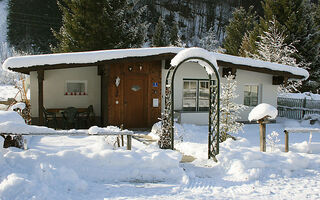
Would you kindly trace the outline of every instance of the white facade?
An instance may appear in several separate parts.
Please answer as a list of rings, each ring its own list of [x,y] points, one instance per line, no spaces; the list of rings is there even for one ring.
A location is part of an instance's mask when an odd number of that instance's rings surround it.
[[[196,124],[203,125],[208,123],[208,112],[200,111],[183,111],[182,107],[183,97],[183,79],[208,79],[208,75],[203,67],[196,63],[189,62],[181,65],[177,71],[175,76],[174,93],[174,105],[175,115],[178,122],[183,123],[191,123]],[[272,85],[272,75],[256,72],[241,70],[237,70],[236,74],[237,88],[238,98],[235,99],[235,102],[239,104],[244,104],[244,90],[246,85],[256,85],[259,87],[258,96],[258,103],[267,103],[277,107],[277,85]],[[253,107],[248,107],[248,109],[241,112],[241,121],[248,121],[248,115]],[[162,94],[164,94],[165,80],[168,69],[167,71],[163,65],[162,70]],[[221,77],[222,71],[222,66],[219,66],[219,69],[221,84],[225,83],[226,79]],[[162,112],[164,109],[164,95],[162,97]]]
[[[101,94],[100,96],[101,89],[100,76],[98,76],[97,67],[82,67],[80,68],[72,68],[64,69],[48,70],[44,71],[44,80],[43,84],[44,90],[44,100],[43,98],[45,108],[64,108],[74,106],[81,108],[85,108],[89,106],[89,105],[93,105],[95,114],[100,117],[100,106]],[[34,72],[30,72],[30,87],[31,109],[31,113],[32,117],[38,117],[38,85],[37,72],[33,71]],[[68,81],[87,81],[87,95],[65,95],[66,83]]]

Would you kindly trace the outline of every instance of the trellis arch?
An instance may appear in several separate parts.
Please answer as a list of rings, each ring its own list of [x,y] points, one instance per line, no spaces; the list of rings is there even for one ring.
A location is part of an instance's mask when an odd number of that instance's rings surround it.
[[[180,52],[173,60],[178,56],[185,57],[184,59],[178,58],[178,63],[172,65],[172,62],[166,76],[165,89],[165,107],[164,112],[162,115],[162,133],[160,137],[159,144],[160,148],[167,149],[174,149],[174,80],[177,69],[184,63],[190,61],[195,61],[205,68],[208,75],[209,81],[209,117],[208,126],[209,124],[208,133],[208,159],[213,158],[216,162],[216,155],[219,154],[219,143],[220,121],[220,77],[217,68],[216,60],[208,59],[209,54],[210,57],[214,55],[203,49],[199,48],[190,48],[186,56],[178,55],[184,52]],[[215,85],[212,79],[214,74],[216,78],[216,83]],[[192,56],[194,51],[195,56]],[[203,54],[207,56],[202,56]]]

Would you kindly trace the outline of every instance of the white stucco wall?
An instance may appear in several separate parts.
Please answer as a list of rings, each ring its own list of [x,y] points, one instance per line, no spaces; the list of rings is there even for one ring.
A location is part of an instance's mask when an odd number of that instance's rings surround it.
[[[236,103],[243,104],[244,102],[244,91],[245,85],[259,85],[259,103],[267,103],[276,106],[277,102],[277,86],[272,84],[272,75],[261,73],[242,70],[237,70],[236,76],[237,86],[237,92],[240,96],[234,100]],[[182,110],[183,81],[183,79],[206,79],[209,77],[203,67],[196,63],[185,63],[176,71],[174,90],[175,88],[175,99],[174,104],[175,110]],[[193,113],[191,112],[187,113],[183,112],[176,115],[179,122],[183,123],[208,124],[208,113],[206,112]],[[249,108],[241,112],[241,121],[248,121],[248,115],[253,107],[249,107]],[[166,75],[168,70],[165,70],[163,65],[162,72],[162,86],[163,90],[162,94],[164,94],[165,82]],[[226,79],[220,77],[221,83],[225,83]],[[164,108],[164,95],[162,101],[162,113]],[[220,68],[218,73],[222,74],[222,68]]]
[[[62,69],[53,70],[49,70],[45,71],[44,76],[44,108],[64,108],[72,106],[74,107],[83,108],[93,105],[95,114],[100,117],[100,99],[101,101],[100,92],[101,85],[100,82],[100,77],[97,72],[97,67],[84,67],[80,68]],[[30,72],[30,83],[31,91],[30,95],[31,101],[31,113],[32,117],[38,117],[38,89],[37,72]],[[65,95],[65,84],[67,80],[87,81],[87,91],[88,95],[76,95],[78,96]]]

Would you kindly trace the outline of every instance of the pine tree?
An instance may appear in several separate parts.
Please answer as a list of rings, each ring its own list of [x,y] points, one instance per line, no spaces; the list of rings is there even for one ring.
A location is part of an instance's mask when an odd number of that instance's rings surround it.
[[[27,52],[32,54],[47,53],[51,53],[50,45],[56,45],[57,41],[52,33],[51,29],[55,30],[59,30],[61,26],[61,14],[58,8],[56,1],[50,0],[35,0],[29,1],[13,0],[9,0],[8,5],[7,28],[7,38],[10,44],[16,51],[23,52]]]
[[[293,44],[297,50],[294,56],[299,64],[301,62],[306,63],[310,63],[309,67],[310,69],[309,71],[310,75],[309,80],[303,86],[303,90],[316,90],[320,85],[320,75],[318,67],[320,64],[320,38],[320,31],[317,27],[312,14],[311,4],[309,0],[265,0],[263,4],[264,13],[264,17],[261,19],[260,26],[263,31],[266,31],[268,27],[268,22],[274,18],[278,21],[280,25],[279,30],[284,31],[284,34],[287,36],[284,42],[288,44]]]
[[[172,25],[170,31],[170,45],[175,46],[181,46],[181,40],[179,35],[179,31],[178,24],[175,20],[172,23]]]
[[[236,94],[236,90],[237,84],[235,80],[235,76],[230,74],[224,78],[226,78],[226,83],[221,85],[222,89],[221,98],[221,103],[220,124],[220,134],[221,132],[220,140],[224,142],[227,138],[232,137],[228,134],[233,133],[238,133],[241,129],[242,131],[243,124],[236,121],[240,118],[240,112],[245,109],[247,108],[247,107],[241,104],[237,104],[233,101],[239,96]]]
[[[302,62],[298,63],[294,55],[298,53],[298,51],[293,44],[287,44],[284,42],[286,38],[284,32],[280,32],[277,27],[278,21],[274,20],[269,22],[269,26],[268,31],[264,32],[260,37],[259,35],[260,41],[256,42],[258,48],[257,53],[251,56],[256,59],[277,63],[297,67],[305,67],[308,65]],[[303,83],[299,80],[289,80],[285,83],[279,86],[279,93],[299,92],[299,88]]]
[[[253,7],[250,7],[247,12],[244,8],[240,7],[233,12],[233,16],[230,20],[228,25],[226,27],[226,35],[225,39],[223,43],[223,47],[226,51],[227,54],[235,55],[239,55],[239,52],[243,37],[248,31],[252,31],[255,25],[257,20],[257,16],[255,12],[253,11]]]
[[[160,15],[158,22],[155,28],[155,29],[152,40],[152,46],[155,47],[162,47],[169,46],[168,35],[166,26],[164,22],[164,21]]]
[[[215,52],[222,51],[221,47],[220,46],[220,42],[217,40],[216,40],[214,28],[210,28],[209,30],[204,37],[200,40],[199,45],[200,47],[205,49],[209,51]]]
[[[99,0],[93,1],[79,0],[75,1],[71,0],[61,0],[57,2],[63,14],[63,25],[59,32],[55,32],[55,36],[60,41],[55,51],[62,52],[68,52],[93,50],[114,49],[122,48],[139,47],[142,45],[145,28],[140,20],[141,10],[135,7],[135,4],[130,3],[126,0]]]
[[[259,36],[260,32],[259,24],[255,24],[255,26],[253,30],[247,32],[242,39],[242,40],[239,52],[239,56],[245,57],[249,57],[249,54],[257,54],[257,47],[256,40],[257,42],[259,40]]]

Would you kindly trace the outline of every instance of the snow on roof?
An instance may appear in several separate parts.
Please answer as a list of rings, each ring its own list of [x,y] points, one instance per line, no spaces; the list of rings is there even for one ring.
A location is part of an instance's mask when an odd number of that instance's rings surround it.
[[[95,63],[100,61],[118,59],[122,58],[137,57],[141,57],[171,53],[176,54],[184,48],[170,47],[162,47],[158,48],[149,48],[127,49],[104,50],[98,51],[79,52],[54,54],[34,55],[27,56],[11,57],[4,62],[3,66],[5,69],[9,69],[27,67],[47,65],[66,64],[78,64]]]
[[[216,59],[213,53],[201,48],[189,48],[181,51],[171,60],[171,64],[172,66],[176,66],[185,60],[189,58],[198,57],[203,58],[207,60],[214,65],[218,72],[218,67]],[[202,60],[198,59],[194,60],[195,59],[189,61],[195,61],[197,62],[206,69],[207,73],[211,75],[215,73],[214,72],[210,65]]]
[[[82,52],[66,53],[52,54],[36,55],[13,57],[8,58],[3,64],[3,68],[8,69],[22,68],[26,68],[36,66],[54,65],[63,64],[89,64],[96,63],[100,61],[112,60],[117,59],[135,57],[140,57],[153,56],[170,53],[177,54],[186,48],[172,47],[158,47],[156,48],[148,48],[126,49],[106,50],[94,51]],[[301,68],[284,65],[257,60],[241,57],[218,53],[209,53],[215,58],[211,58],[216,60],[221,61],[232,63],[238,65],[244,65],[253,67],[270,69],[270,70],[287,72],[298,76],[302,76],[306,79],[310,76],[307,70]]]
[[[245,65],[255,67],[270,69],[276,71],[282,71],[292,73],[292,74],[302,76],[306,79],[309,77],[309,72],[306,70],[298,67],[294,67],[286,65],[269,62],[258,60],[257,60],[250,58],[241,57],[218,53],[213,53],[217,60],[223,61],[235,64],[241,65]]]
[[[278,113],[277,109],[273,106],[269,104],[263,103],[260,104],[253,108],[249,114],[248,119],[249,121],[258,120],[262,119],[263,118],[268,116],[268,119],[274,119],[276,118]]]

